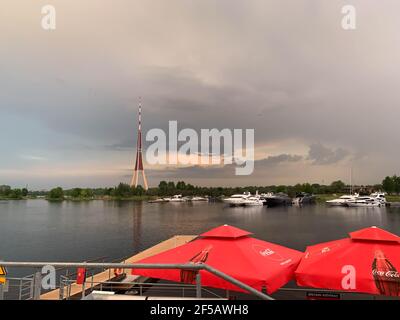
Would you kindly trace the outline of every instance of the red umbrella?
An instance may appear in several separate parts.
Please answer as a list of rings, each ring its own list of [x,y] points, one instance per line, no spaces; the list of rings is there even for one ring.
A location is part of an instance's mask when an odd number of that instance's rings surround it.
[[[268,293],[272,293],[292,279],[296,268],[303,254],[298,251],[250,237],[251,233],[234,227],[225,225],[211,230],[203,234],[198,238],[188,243],[178,247],[142,260],[137,263],[161,263],[166,264],[204,263],[260,291],[265,287]],[[141,275],[153,278],[169,280],[177,282],[194,283],[196,272],[187,270],[136,269],[131,272],[136,275]],[[243,290],[226,281],[221,279],[205,270],[200,270],[202,285],[217,288],[239,291]]]
[[[396,270],[400,270],[400,238],[396,235],[376,227],[371,227],[350,233],[350,238],[338,240],[307,247],[306,252],[296,271],[296,276],[297,284],[301,286],[339,290],[346,290],[350,291],[393,296],[400,296],[400,273]]]

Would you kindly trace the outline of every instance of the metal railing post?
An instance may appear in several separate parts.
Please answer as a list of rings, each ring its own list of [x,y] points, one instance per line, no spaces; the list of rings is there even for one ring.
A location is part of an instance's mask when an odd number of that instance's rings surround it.
[[[2,284],[0,284],[0,300],[4,300],[4,285]]]
[[[83,281],[82,288],[82,300],[85,296],[85,281]]]
[[[36,300],[40,300],[41,291],[42,283],[42,275],[40,271],[39,271],[35,273],[34,278],[33,284],[34,286],[33,299]]]
[[[64,292],[63,277],[64,276],[60,276],[59,292],[59,300],[63,300]]]
[[[202,292],[201,294],[202,289],[201,282],[201,275],[199,270],[196,275],[196,296],[197,298],[201,298]]]
[[[22,281],[24,280],[20,279],[19,284],[19,295],[18,300],[22,300],[22,293],[23,283]]]

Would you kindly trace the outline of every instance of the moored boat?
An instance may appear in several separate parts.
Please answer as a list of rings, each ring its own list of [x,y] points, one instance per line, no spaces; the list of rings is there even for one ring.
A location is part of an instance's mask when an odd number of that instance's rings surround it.
[[[247,198],[246,198],[243,203],[244,206],[262,206],[264,205],[264,201],[259,197],[261,196],[252,196]]]
[[[345,206],[347,202],[356,200],[356,199],[359,195],[360,194],[356,194],[352,195],[343,195],[336,199],[326,201],[326,204],[332,206]]]
[[[195,196],[191,198],[190,201],[208,201],[208,198],[205,197]]]
[[[272,194],[272,193],[267,195],[267,197],[265,197],[266,203],[268,207],[281,206],[290,205],[292,204],[292,200],[287,194],[280,192],[281,193]]]
[[[356,199],[352,201],[348,201],[346,204],[346,206],[353,207],[377,207],[384,206],[377,198],[369,196],[359,196],[361,197],[357,197]]]
[[[315,196],[311,194],[303,192],[299,193],[298,193],[294,199],[293,198],[292,204],[299,205],[310,204],[315,203]]]
[[[249,198],[252,195],[248,192],[244,192],[243,194],[235,194],[227,198],[225,198],[224,197],[223,202],[228,204],[231,206],[240,206],[244,204],[245,199]]]
[[[187,199],[181,195],[175,195],[172,197],[168,198],[164,198],[165,201],[170,202],[182,202],[187,201]]]
[[[375,198],[382,204],[380,205],[386,206],[387,203],[386,198],[386,193],[382,192],[375,192],[370,195],[370,196]]]

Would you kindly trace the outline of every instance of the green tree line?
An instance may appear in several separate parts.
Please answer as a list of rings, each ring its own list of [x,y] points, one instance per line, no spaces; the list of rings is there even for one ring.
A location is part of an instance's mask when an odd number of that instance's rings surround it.
[[[385,177],[385,178],[382,182],[382,186],[383,190],[390,194],[397,193],[395,194],[399,194],[400,192],[400,177],[395,175],[394,175],[390,177],[389,176]]]
[[[28,195],[28,191],[26,188],[18,189],[19,188],[13,189],[7,185],[1,185],[0,188],[0,198],[7,199],[22,199]]]
[[[119,199],[131,198],[134,199],[142,199],[158,197],[165,197],[180,194],[184,196],[205,195],[212,197],[229,196],[233,194],[246,192],[247,191],[253,193],[283,192],[293,197],[296,193],[305,192],[315,194],[327,194],[348,193],[351,187],[339,180],[333,182],[329,185],[305,183],[293,185],[248,186],[242,187],[209,187],[195,186],[189,183],[182,181],[175,182],[171,181],[161,181],[157,187],[150,188],[146,191],[140,186],[136,187],[132,187],[125,183],[121,183],[114,187],[96,188],[74,188],[65,190],[60,187],[53,188],[49,191],[28,191],[27,188],[18,189],[13,189],[7,185],[0,185],[0,199],[22,199],[28,197],[44,196],[50,200],[77,199],[77,200],[90,199],[102,199],[106,198]],[[400,195],[400,176],[393,175],[384,179],[380,185],[360,187],[356,187],[355,190],[365,190],[365,192],[376,191],[382,189],[390,194],[395,193]]]
[[[146,191],[140,186],[136,187],[132,187],[125,183],[121,183],[117,186],[110,188],[84,189],[78,188],[63,191],[60,187],[51,190],[48,195],[48,199],[62,199],[66,197],[74,199],[102,198],[106,197],[113,198],[118,198],[165,197],[180,194],[184,196],[205,195],[212,197],[229,196],[233,194],[247,192],[256,193],[257,190],[259,193],[278,192],[283,192],[293,196],[297,193],[302,192],[317,194],[326,194],[346,192],[348,188],[345,183],[339,180],[331,183],[330,185],[310,184],[311,183],[298,184],[291,186],[284,185],[260,186],[230,187],[203,187],[185,183],[184,181],[172,182],[174,181],[161,181],[157,187],[150,188]]]

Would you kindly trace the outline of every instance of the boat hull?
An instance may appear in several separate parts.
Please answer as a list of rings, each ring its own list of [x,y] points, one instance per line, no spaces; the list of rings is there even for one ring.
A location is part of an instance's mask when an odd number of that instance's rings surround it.
[[[346,202],[337,202],[333,201],[335,202],[326,201],[326,204],[330,206],[346,206]]]
[[[244,205],[244,200],[224,200],[222,201],[230,206],[240,206]]]
[[[292,204],[292,199],[288,198],[266,198],[266,204],[268,207],[281,206],[287,206]]]
[[[244,202],[244,204],[242,205],[247,206],[263,206],[263,202],[262,201],[259,201],[255,202]]]
[[[365,203],[347,203],[346,206],[351,207],[378,207],[385,206],[379,203],[372,203],[374,204],[368,203],[369,204]]]

